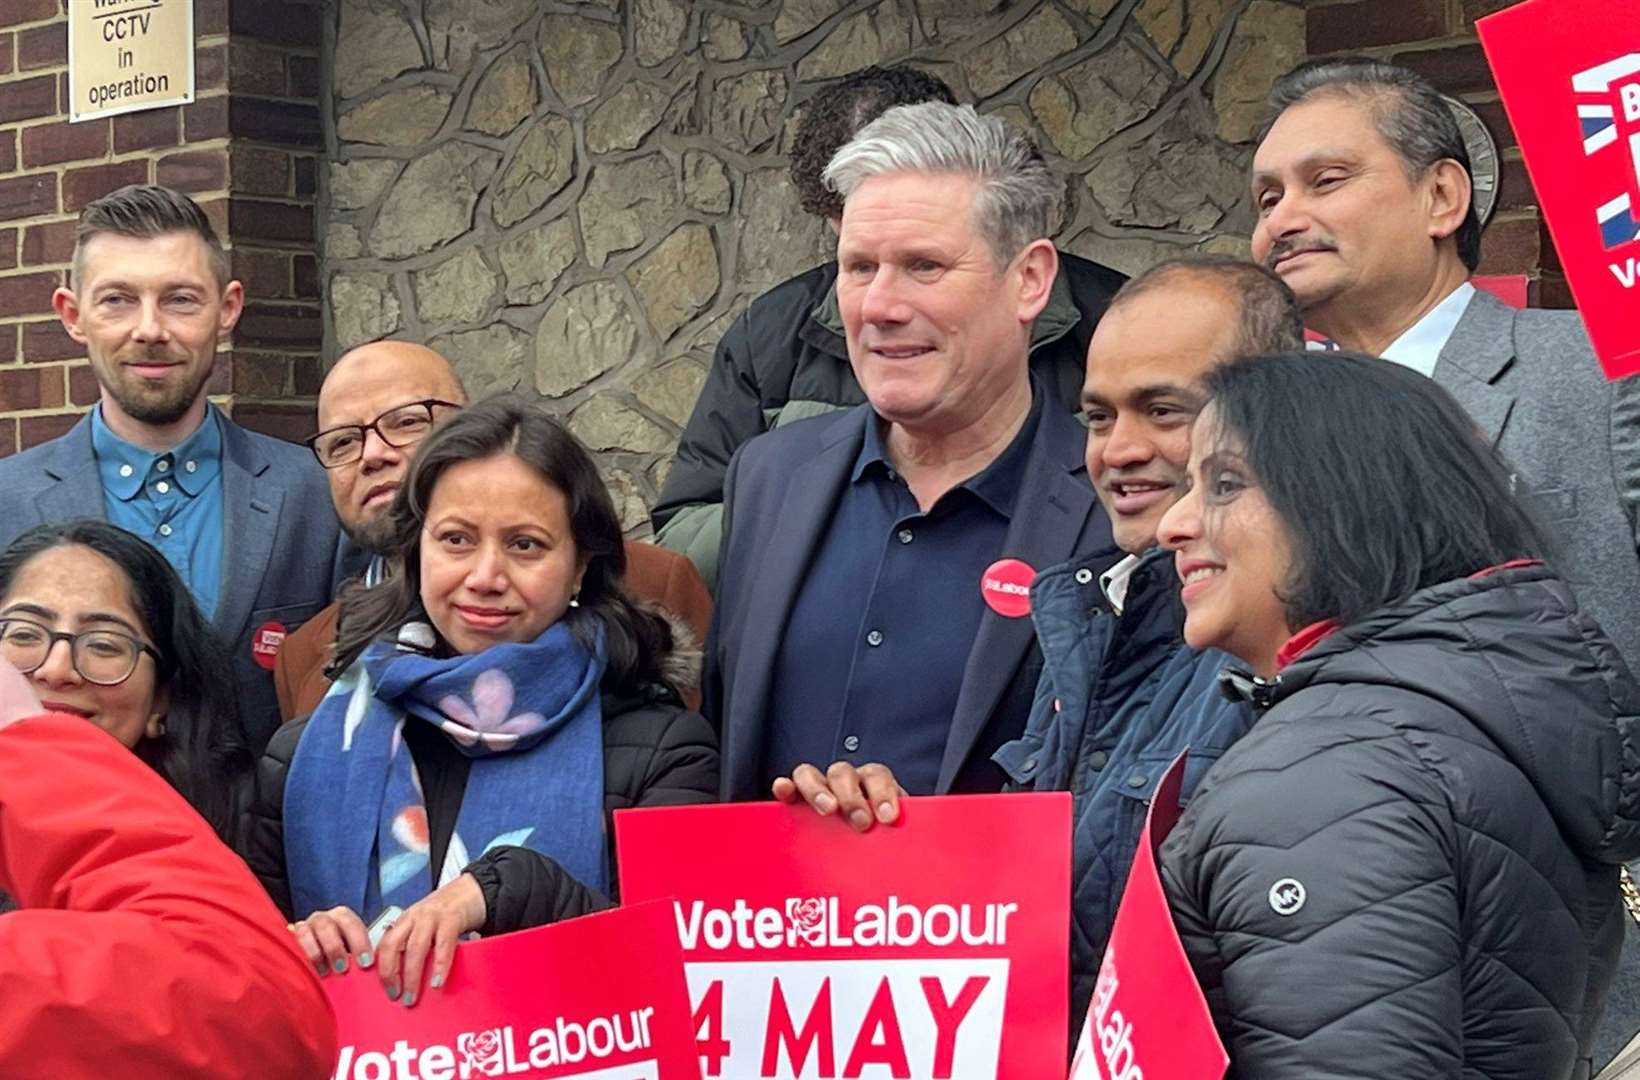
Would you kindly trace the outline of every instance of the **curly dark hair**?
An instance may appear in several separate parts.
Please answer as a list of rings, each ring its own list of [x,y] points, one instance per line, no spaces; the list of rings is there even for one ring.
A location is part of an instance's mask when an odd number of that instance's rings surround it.
[[[795,135],[795,146],[790,161],[790,174],[805,212],[829,219],[841,218],[843,199],[824,185],[821,175],[835,153],[861,129],[890,107],[932,101],[957,104],[953,91],[940,79],[904,64],[891,67],[869,66],[845,76],[817,92],[805,105]]]

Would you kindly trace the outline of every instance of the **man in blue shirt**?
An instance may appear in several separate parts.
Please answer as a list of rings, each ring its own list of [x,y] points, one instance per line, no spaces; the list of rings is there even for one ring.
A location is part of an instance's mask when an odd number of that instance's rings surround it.
[[[54,293],[53,304],[70,336],[85,347],[101,391],[99,405],[67,434],[0,462],[0,548],[34,525],[82,517],[104,518],[155,545],[176,568],[213,628],[224,661],[232,666],[240,693],[241,719],[253,750],[259,750],[279,722],[271,672],[282,639],[329,601],[340,534],[322,473],[306,449],[240,428],[209,404],[207,393],[219,340],[231,332],[243,308],[243,292],[208,219],[190,198],[161,187],[132,185],[90,203],[80,214],[70,286]]]
[[[1029,343],[1060,266],[1047,232],[1060,186],[1030,144],[999,119],[938,101],[891,108],[834,156],[825,177],[843,198],[836,292],[851,368],[868,401],[856,408],[786,426],[746,442],[728,469],[716,615],[707,653],[704,712],[723,727],[724,793],[731,798],[763,798],[801,763],[883,761],[913,793],[997,790],[1005,777],[989,755],[1022,731],[1040,664],[1027,614],[1008,602],[1021,574],[1074,557],[1108,565],[1117,553],[1085,475],[1082,431],[1030,375]]]

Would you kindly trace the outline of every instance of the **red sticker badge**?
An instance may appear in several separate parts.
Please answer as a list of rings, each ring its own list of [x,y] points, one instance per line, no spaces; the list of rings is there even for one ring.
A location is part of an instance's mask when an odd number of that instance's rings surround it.
[[[252,634],[251,647],[253,658],[257,664],[267,670],[273,671],[278,653],[287,634],[285,625],[276,621],[269,621],[258,627]]]
[[[1029,591],[1036,573],[1030,565],[1018,559],[1006,558],[995,562],[984,572],[981,582],[982,597],[991,609],[1004,617],[1015,618],[1027,616],[1030,611]]]

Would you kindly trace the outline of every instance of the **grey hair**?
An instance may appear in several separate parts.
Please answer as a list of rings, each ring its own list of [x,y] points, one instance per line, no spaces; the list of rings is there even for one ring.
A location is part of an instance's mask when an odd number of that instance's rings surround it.
[[[1111,300],[1107,310],[1112,310],[1134,299],[1180,280],[1211,284],[1238,304],[1239,324],[1232,355],[1239,356],[1304,350],[1304,330],[1298,303],[1290,287],[1271,271],[1256,263],[1224,254],[1192,254],[1158,263],[1125,283]]]
[[[900,171],[969,176],[979,182],[973,205],[974,225],[990,247],[996,266],[1005,267],[1026,245],[1047,236],[1061,190],[1033,143],[998,117],[979,115],[972,106],[930,101],[891,108],[865,127],[831,159],[822,176],[826,184],[846,201],[867,179]]]
[[[1267,100],[1268,116],[1258,136],[1260,143],[1285,109],[1323,95],[1354,98],[1368,103],[1376,129],[1402,162],[1409,175],[1416,180],[1441,160],[1455,160],[1473,182],[1473,171],[1467,148],[1452,111],[1438,90],[1422,76],[1406,68],[1365,57],[1342,57],[1303,62],[1276,82]],[[1472,196],[1466,215],[1455,235],[1459,256],[1471,273],[1480,265],[1481,225]]]

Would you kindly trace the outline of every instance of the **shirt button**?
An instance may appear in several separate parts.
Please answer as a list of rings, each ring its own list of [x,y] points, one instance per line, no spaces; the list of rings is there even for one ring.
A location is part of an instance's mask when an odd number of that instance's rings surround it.
[[[197,470],[197,465],[195,461],[190,460],[185,463],[184,467],[187,472],[192,473]]]
[[[130,477],[133,473],[133,467],[127,464],[128,465],[122,465],[119,470],[119,475],[123,477]]]
[[[169,461],[165,459],[158,460],[155,466],[158,471],[163,473],[169,470],[170,466]]]
[[[900,529],[897,534],[897,538],[901,544],[909,544],[913,541],[914,535],[912,530],[908,529]]]
[[[1099,770],[1104,768],[1108,762],[1108,753],[1101,750],[1091,752],[1088,758],[1088,763],[1091,768],[1095,770]]]
[[[880,630],[873,629],[868,633],[866,638],[868,645],[875,647],[880,646],[885,637]]]
[[[164,537],[168,537],[172,535],[172,527],[168,524],[161,524],[158,529],[159,534]]]
[[[1086,568],[1081,568],[1076,571],[1074,576],[1077,583],[1084,585],[1089,584],[1092,580],[1094,575],[1090,569]]]
[[[157,491],[161,494],[165,494],[169,492],[170,488],[169,484],[164,481],[160,481],[155,485]]]
[[[846,751],[851,753],[858,750],[860,743],[859,737],[854,735],[848,735],[843,741],[843,746]]]
[[[1135,773],[1129,776],[1126,782],[1129,787],[1136,789],[1142,788],[1146,785],[1147,779],[1144,774]]]

